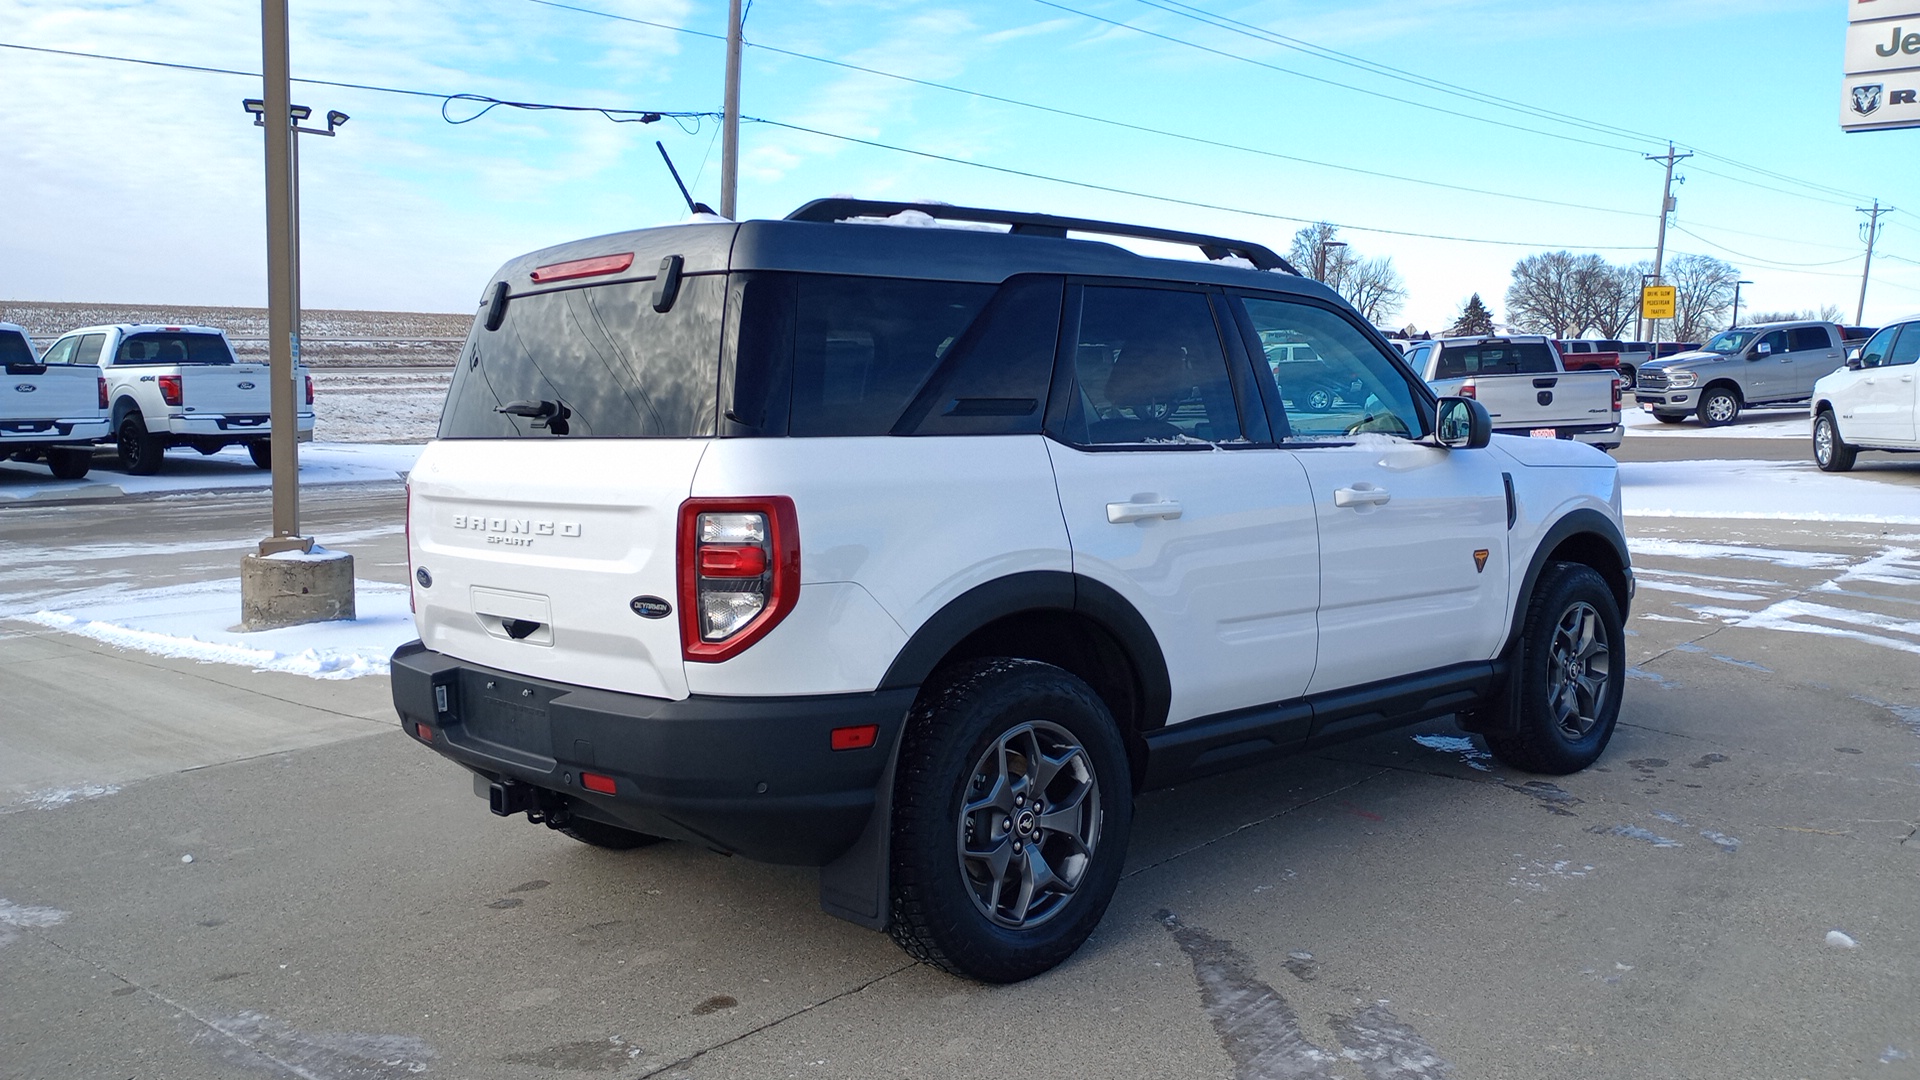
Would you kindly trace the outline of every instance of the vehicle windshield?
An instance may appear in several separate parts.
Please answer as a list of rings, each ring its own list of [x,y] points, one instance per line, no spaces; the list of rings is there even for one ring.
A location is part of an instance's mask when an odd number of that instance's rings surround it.
[[[1757,336],[1757,331],[1742,329],[1725,331],[1715,336],[1703,347],[1702,351],[1728,355],[1740,352]]]

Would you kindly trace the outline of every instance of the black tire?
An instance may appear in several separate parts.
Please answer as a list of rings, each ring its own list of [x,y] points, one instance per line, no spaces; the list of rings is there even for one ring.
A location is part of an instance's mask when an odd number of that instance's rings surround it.
[[[1717,427],[1733,423],[1740,415],[1742,404],[1739,394],[1730,388],[1722,386],[1709,387],[1701,396],[1696,412],[1702,426]]]
[[[1618,370],[1625,389],[1633,389],[1636,385],[1637,370],[1631,365],[1622,365]]]
[[[1528,608],[1520,642],[1519,665],[1508,693],[1518,693],[1518,731],[1484,735],[1490,750],[1504,764],[1529,772],[1558,775],[1584,770],[1600,757],[1616,726],[1627,666],[1622,620],[1613,594],[1597,571],[1578,563],[1552,563],[1541,573]]]
[[[1076,951],[1097,925],[1117,887],[1129,837],[1132,807],[1131,774],[1118,730],[1104,702],[1079,678],[1055,666],[1027,660],[992,658],[957,664],[927,683],[910,714],[897,765],[892,841],[891,937],[915,959],[982,982],[1011,983],[1049,971]],[[1050,768],[1036,779],[1032,763],[1038,759]]]
[[[49,448],[45,454],[47,463],[54,477],[65,480],[77,480],[85,477],[90,470],[92,458],[91,448]]]
[[[123,468],[131,475],[154,475],[160,471],[164,458],[164,445],[160,439],[149,434],[139,413],[130,413],[121,423],[116,433],[118,457]]]
[[[635,831],[597,821],[570,816],[566,824],[557,827],[556,831],[588,845],[610,850],[628,850],[664,842],[665,838]]]
[[[1307,408],[1314,412],[1328,412],[1334,407],[1338,395],[1333,390],[1319,386],[1308,391],[1304,402]]]
[[[272,465],[271,456],[271,443],[267,440],[258,440],[247,443],[248,454],[256,467],[262,470],[270,470]]]
[[[1858,450],[1842,440],[1833,412],[1824,410],[1815,417],[1812,439],[1815,462],[1823,472],[1845,472],[1852,469],[1856,461]]]
[[[1680,424],[1687,418],[1683,415],[1676,415],[1655,413],[1655,417],[1660,423],[1667,424]]]

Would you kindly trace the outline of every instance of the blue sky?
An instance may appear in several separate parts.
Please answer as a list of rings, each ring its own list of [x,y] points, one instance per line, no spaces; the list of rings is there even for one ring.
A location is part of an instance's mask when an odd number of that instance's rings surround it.
[[[1437,328],[1476,290],[1499,312],[1513,262],[1538,250],[1596,251],[1620,263],[1652,256],[1662,168],[1642,158],[1673,140],[1690,150],[1668,250],[1722,256],[1750,280],[1742,304],[1758,308],[1855,307],[1863,250],[1855,205],[1891,204],[1866,304],[1869,323],[1920,309],[1920,130],[1843,135],[1837,124],[1845,6],[1835,0],[1629,0],[1605,4],[1456,0],[1356,4],[1174,0],[759,0],[748,17],[742,114],[845,138],[750,122],[742,131],[741,214],[779,217],[812,197],[845,194],[1013,207],[1227,233],[1284,247],[1301,220],[1333,220],[1359,255],[1392,255],[1411,292],[1401,321]],[[466,125],[446,124],[437,99],[296,85],[295,101],[352,114],[339,138],[303,141],[304,287],[307,306],[466,311],[506,257],[565,239],[679,219],[685,211],[652,143],[663,141],[702,200],[718,205],[719,155],[713,120],[618,125],[590,113],[497,109]],[[0,298],[263,305],[262,141],[239,107],[259,81],[0,49]],[[726,6],[721,0],[580,0],[572,6],[682,29],[664,29],[526,0],[292,0],[295,76],[535,102],[694,112],[719,110]],[[258,71],[259,7],[243,0],[159,0],[149,3],[0,0],[0,42]],[[998,101],[819,63],[821,58],[1012,99]],[[1187,17],[1184,9],[1311,43],[1320,53]],[[1210,209],[994,171],[1013,170],[1229,209]],[[845,141],[886,143],[975,166]]]

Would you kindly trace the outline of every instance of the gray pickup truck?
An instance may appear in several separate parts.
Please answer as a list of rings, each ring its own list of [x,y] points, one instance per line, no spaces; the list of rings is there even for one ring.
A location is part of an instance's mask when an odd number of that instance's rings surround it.
[[[1622,379],[1615,370],[1567,371],[1554,344],[1543,336],[1519,335],[1438,339],[1417,343],[1407,359],[1437,395],[1475,398],[1488,409],[1495,432],[1579,441],[1606,451],[1619,447],[1623,430],[1620,419]]]
[[[1694,414],[1704,426],[1715,427],[1732,423],[1746,406],[1809,401],[1816,381],[1845,364],[1842,329],[1825,321],[1798,321],[1739,327],[1718,333],[1701,348],[1650,362],[1639,371],[1635,396],[1640,407],[1664,423],[1676,424]]]

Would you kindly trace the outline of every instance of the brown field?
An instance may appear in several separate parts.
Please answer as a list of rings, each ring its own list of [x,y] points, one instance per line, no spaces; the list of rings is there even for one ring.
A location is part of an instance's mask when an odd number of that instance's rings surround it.
[[[309,309],[302,314],[303,360],[313,368],[414,367],[451,367],[471,325],[473,314],[457,314]],[[262,308],[70,303],[0,300],[0,321],[20,324],[42,349],[61,334],[78,326],[123,323],[191,324],[224,328],[241,360],[266,360],[267,312]]]

